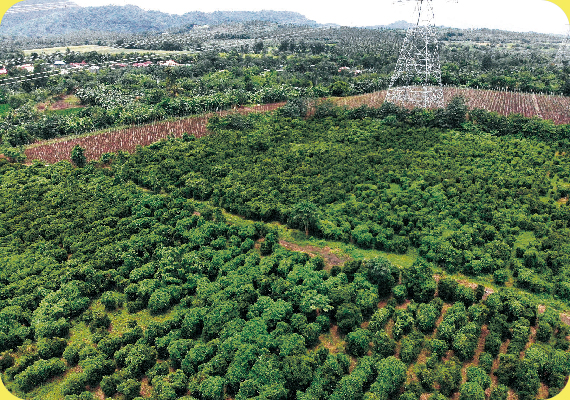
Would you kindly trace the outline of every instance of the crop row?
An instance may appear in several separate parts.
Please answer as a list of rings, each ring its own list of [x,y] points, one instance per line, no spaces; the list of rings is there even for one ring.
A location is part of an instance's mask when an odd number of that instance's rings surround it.
[[[468,108],[473,109],[477,108],[498,113],[502,115],[520,114],[526,117],[536,116],[547,120],[551,120],[556,124],[570,124],[570,97],[564,96],[502,91],[451,87],[444,87],[444,97],[447,104],[454,96],[461,95],[465,97]],[[365,104],[371,107],[378,107],[384,102],[387,90],[339,99],[337,103],[351,108],[360,106]]]
[[[85,150],[85,156],[88,161],[100,159],[103,154],[116,152],[120,150],[133,153],[138,145],[145,146],[170,137],[180,137],[184,133],[198,137],[202,137],[208,133],[206,128],[209,117],[215,115],[223,116],[231,112],[236,112],[244,114],[252,112],[263,112],[272,111],[285,103],[275,103],[246,107],[240,107],[230,111],[224,111],[172,121],[161,121],[150,124],[118,130],[107,131],[98,134],[46,142],[30,146],[24,151],[28,160],[39,160],[46,163],[55,163],[62,160],[70,160],[70,152],[77,144]]]

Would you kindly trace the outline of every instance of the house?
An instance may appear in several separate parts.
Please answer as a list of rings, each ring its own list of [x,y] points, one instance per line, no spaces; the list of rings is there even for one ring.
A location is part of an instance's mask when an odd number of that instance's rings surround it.
[[[93,66],[89,67],[89,72],[93,73],[97,73],[99,71],[100,67],[96,66]]]
[[[16,67],[17,68],[26,70],[28,72],[34,72],[34,66],[31,64],[24,64]]]
[[[58,60],[53,63],[54,67],[60,68],[66,65],[66,63],[64,61]]]
[[[131,64],[135,67],[147,67],[152,64],[154,64],[150,61],[145,61],[147,62],[135,63]]]
[[[0,68],[0,75],[4,75],[8,74],[7,69],[5,67],[1,67],[3,68]]]
[[[164,66],[177,66],[181,65],[177,63],[173,60],[167,60],[169,61],[160,62],[159,65]]]
[[[75,68],[82,68],[88,65],[87,64],[85,61],[80,62],[82,63],[70,63],[70,67]]]

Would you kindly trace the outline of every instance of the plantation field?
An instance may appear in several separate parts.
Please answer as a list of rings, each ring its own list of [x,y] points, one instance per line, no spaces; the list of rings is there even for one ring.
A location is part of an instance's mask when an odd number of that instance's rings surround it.
[[[179,137],[184,133],[192,134],[196,137],[202,137],[207,133],[206,126],[209,116],[215,114],[209,114],[205,116],[193,117],[172,121],[161,121],[146,125],[116,130],[109,130],[101,133],[84,135],[72,138],[68,137],[53,140],[36,142],[25,149],[25,154],[29,161],[38,160],[48,163],[53,163],[63,160],[69,160],[71,149],[76,145],[83,147],[88,161],[99,159],[102,154],[121,150],[133,153],[138,145],[145,146],[169,137]],[[482,109],[506,116],[517,113],[527,117],[537,117],[553,121],[557,125],[570,123],[570,98],[565,96],[537,94],[445,87],[444,94],[447,104],[455,96],[464,95],[468,109]],[[384,102],[386,90],[363,95],[334,98],[334,104],[354,109],[364,105],[378,109]],[[271,111],[286,104],[282,102],[248,107],[242,107],[235,109],[240,113],[247,113],[253,111]],[[221,111],[218,115],[226,115],[229,111]]]
[[[207,134],[206,126],[209,118],[213,115],[226,116],[230,111],[222,111],[215,113],[173,121],[162,121],[147,125],[117,130],[111,130],[100,133],[84,135],[78,137],[57,139],[33,144],[24,151],[28,160],[39,160],[43,162],[52,164],[62,160],[70,160],[70,153],[74,146],[78,145],[85,149],[85,156],[88,161],[97,160],[104,154],[120,151],[134,152],[138,146],[145,146],[170,137],[180,137],[184,132],[198,138]],[[283,102],[249,107],[242,107],[235,109],[237,113],[264,112],[273,110],[283,105]]]
[[[452,87],[444,87],[444,97],[447,104],[455,96],[460,95],[464,96],[469,109],[482,109],[498,113],[502,115],[520,114],[526,117],[537,117],[548,120],[552,120],[555,124],[570,124],[570,97],[564,96],[488,90]],[[356,96],[337,99],[336,104],[351,107],[357,107],[363,105],[367,105],[371,107],[379,107],[384,101],[387,90]]]

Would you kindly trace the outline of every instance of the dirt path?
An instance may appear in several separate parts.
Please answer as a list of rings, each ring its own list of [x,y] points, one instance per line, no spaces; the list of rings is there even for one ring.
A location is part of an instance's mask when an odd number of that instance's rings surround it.
[[[340,266],[350,259],[344,257],[340,257],[334,253],[334,250],[329,247],[325,247],[321,248],[316,246],[309,245],[303,246],[283,240],[280,240],[279,243],[281,246],[289,250],[302,252],[308,254],[312,257],[319,255],[323,257],[325,264],[325,270],[330,270],[334,266]]]

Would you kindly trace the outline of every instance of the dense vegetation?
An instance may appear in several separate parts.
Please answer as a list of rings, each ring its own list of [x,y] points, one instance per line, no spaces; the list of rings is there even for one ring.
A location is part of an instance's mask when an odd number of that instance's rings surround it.
[[[537,299],[560,298],[559,307],[568,300],[568,206],[555,202],[568,188],[568,160],[550,145],[535,138],[493,137],[481,132],[461,133],[444,128],[410,126],[414,118],[395,108],[341,110],[324,103],[310,119],[287,117],[302,108],[297,102],[272,115],[231,116],[210,122],[216,134],[196,140],[189,136],[144,147],[131,156],[121,153],[77,169],[65,161],[51,166],[1,163],[0,181],[0,320],[1,371],[10,389],[24,398],[90,399],[94,392],[129,399],[150,395],[158,399],[379,399],[416,399],[427,391],[433,400],[460,394],[461,399],[481,399],[490,387],[492,399],[504,399],[510,387],[522,400],[559,393],[570,370],[566,324],[549,304],[544,313]],[[381,258],[348,261],[342,268],[326,268],[323,259],[285,250],[279,245],[277,227],[260,222],[229,225],[216,205],[250,218],[282,221],[316,235],[393,252],[404,252],[413,245],[420,249],[414,264],[402,269]],[[485,287],[471,288],[441,274],[437,282],[433,272],[443,270],[487,277],[503,288],[483,300]],[[453,123],[450,108],[439,119]],[[516,287],[538,294],[533,297],[511,286],[513,276]],[[435,116],[422,113],[427,122]]]
[[[461,133],[417,126],[418,117],[433,119],[433,113],[409,114],[413,126],[398,120],[389,106],[376,110],[358,109],[344,112],[324,104],[317,108],[315,118],[308,120],[253,116],[246,118],[237,115],[210,123],[217,134],[196,142],[178,142],[141,150],[128,161],[129,168],[120,170],[124,177],[154,190],[182,190],[187,196],[211,202],[232,212],[250,218],[270,221],[277,220],[304,229],[299,222],[292,221],[295,206],[308,201],[316,206],[308,218],[310,232],[330,240],[353,241],[360,246],[404,254],[411,245],[420,249],[420,254],[449,272],[460,271],[469,275],[489,274],[501,285],[514,276],[518,286],[539,293],[548,293],[568,301],[569,207],[557,202],[568,195],[570,177],[568,159],[551,146],[533,139],[485,136],[480,133]],[[359,119],[368,112],[385,117]]]
[[[0,159],[0,372],[9,389],[22,398],[80,400],[99,398],[135,399],[238,400],[411,400],[428,399],[493,400],[546,398],[561,391],[570,373],[569,328],[560,313],[570,309],[570,127],[543,120],[467,109],[460,97],[441,110],[407,110],[388,103],[379,108],[341,108],[315,98],[367,93],[386,88],[405,33],[399,30],[339,29],[302,31],[295,27],[264,23],[248,23],[166,35],[110,35],[93,43],[133,48],[201,51],[173,56],[183,67],[103,68],[96,74],[84,71],[39,78],[17,69],[20,59],[7,63],[9,78],[23,79],[0,90],[0,134],[3,154],[17,160],[20,147],[31,142],[115,126],[140,124],[248,104],[289,101],[273,114],[209,118],[210,135],[199,139],[187,134],[128,153],[107,154],[89,163],[80,145],[70,152],[71,163],[21,165]],[[442,34],[443,81],[447,84],[569,94],[569,69],[550,65],[557,38],[533,34],[533,40],[502,32],[445,30]],[[340,246],[350,242],[374,257],[355,256],[341,266],[326,264],[323,258],[286,250],[279,235],[298,228],[297,238]],[[55,60],[104,64],[144,54],[65,53],[31,56],[37,74]],[[0,51],[8,60],[33,39],[13,38],[2,42]],[[79,108],[50,111],[49,104],[72,99]],[[43,45],[64,44],[69,37],[46,38]],[[388,261],[406,256],[406,266]]]

